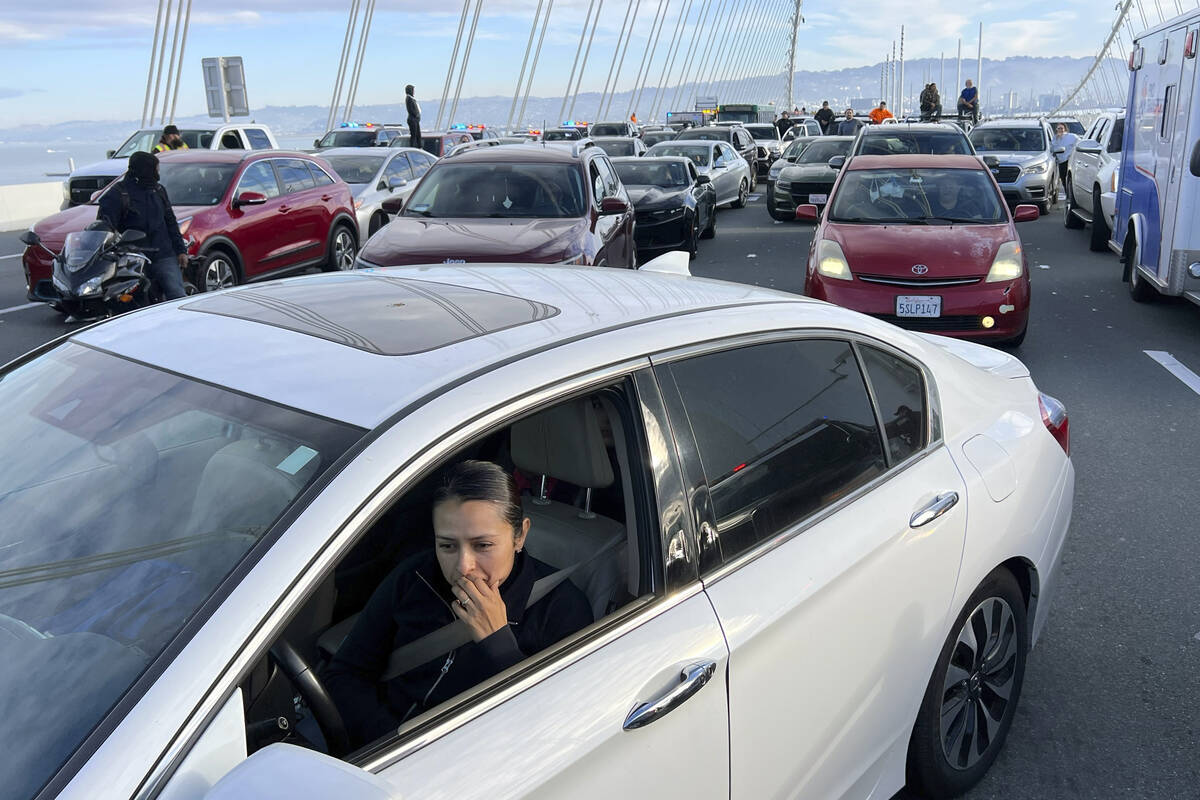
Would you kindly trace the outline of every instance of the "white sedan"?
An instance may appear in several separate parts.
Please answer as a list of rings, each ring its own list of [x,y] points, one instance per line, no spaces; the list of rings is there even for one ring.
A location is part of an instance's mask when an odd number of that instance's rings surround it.
[[[1030,650],[1045,622],[1071,512],[1074,481],[1065,408],[1037,390],[1021,362],[989,347],[914,333],[808,298],[684,275],[687,255],[670,253],[638,272],[559,266],[433,266],[308,276],[184,299],[89,327],[8,366],[0,376],[0,676],[0,782],[9,798],[511,798],[888,798],[908,781],[944,797],[974,784],[994,760],[1012,721]],[[406,616],[407,594],[383,617],[372,611],[422,558],[443,564],[443,522],[430,518],[444,471],[468,459],[490,462],[519,487],[530,530],[511,556],[559,583],[540,600],[536,582],[487,635],[534,641],[519,623],[556,594],[570,596],[583,620],[489,672],[476,657],[488,640],[437,640],[453,624]],[[354,728],[330,691],[329,663],[375,625],[387,631],[367,710],[385,720],[382,736]],[[434,687],[397,705],[422,658]]]
[[[318,155],[326,161],[343,181],[349,185],[354,199],[356,217],[359,229],[359,241],[364,243],[388,222],[389,217],[383,206],[384,200],[393,199],[402,201],[410,195],[423,175],[433,165],[435,158],[421,149],[405,147],[380,148],[341,147],[321,151]]]

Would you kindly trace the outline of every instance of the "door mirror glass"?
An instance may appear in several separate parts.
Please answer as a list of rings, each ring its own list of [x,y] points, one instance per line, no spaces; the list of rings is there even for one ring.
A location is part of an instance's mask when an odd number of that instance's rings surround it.
[[[40,236],[31,230],[25,231],[27,232],[22,233],[19,239],[22,243],[28,246],[36,246],[41,243]]]
[[[696,183],[699,185],[711,184],[711,177],[705,174],[697,175]]]
[[[352,797],[358,800],[393,800],[396,796],[392,787],[381,778],[333,757],[293,745],[277,743],[260,750],[243,761],[218,781],[204,796],[204,800],[239,800],[243,798],[276,796],[299,800],[321,800],[332,797]]]
[[[234,207],[262,205],[267,202],[267,197],[257,192],[245,191],[238,194],[234,200]]]
[[[1038,219],[1040,215],[1040,211],[1036,205],[1026,204],[1021,204],[1016,206],[1013,217],[1015,222],[1019,222],[1033,221]]]

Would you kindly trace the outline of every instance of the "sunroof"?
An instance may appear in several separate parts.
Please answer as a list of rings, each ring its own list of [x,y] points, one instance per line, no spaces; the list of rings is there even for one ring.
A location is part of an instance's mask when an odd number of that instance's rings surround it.
[[[559,309],[544,303],[489,291],[441,283],[359,272],[340,276],[316,276],[280,283],[271,283],[199,299],[181,306],[186,310],[231,317],[291,330],[380,355],[412,355],[512,327],[557,316]]]

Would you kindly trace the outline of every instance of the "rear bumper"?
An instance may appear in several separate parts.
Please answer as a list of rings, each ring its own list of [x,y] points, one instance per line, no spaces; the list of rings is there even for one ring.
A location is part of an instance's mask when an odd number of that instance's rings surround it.
[[[1048,533],[1047,541],[1037,565],[1038,575],[1038,595],[1033,617],[1030,621],[1030,635],[1031,645],[1036,643],[1045,626],[1048,613],[1059,588],[1060,567],[1066,536],[1072,517],[1075,476],[1072,462],[1068,458],[1060,475],[1055,494],[1058,499],[1058,506]]]

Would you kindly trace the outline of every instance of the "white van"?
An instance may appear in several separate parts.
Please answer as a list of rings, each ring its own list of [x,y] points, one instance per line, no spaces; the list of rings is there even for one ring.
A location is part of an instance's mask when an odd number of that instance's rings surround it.
[[[1194,102],[1200,87],[1196,82],[1197,48],[1200,43],[1200,10],[1193,10],[1136,36],[1129,62],[1131,77],[1125,120],[1124,143],[1118,185],[1117,207],[1110,247],[1122,257],[1132,298],[1142,303],[1160,294],[1185,297],[1200,305],[1200,228],[1194,224],[1200,201],[1200,102]]]

